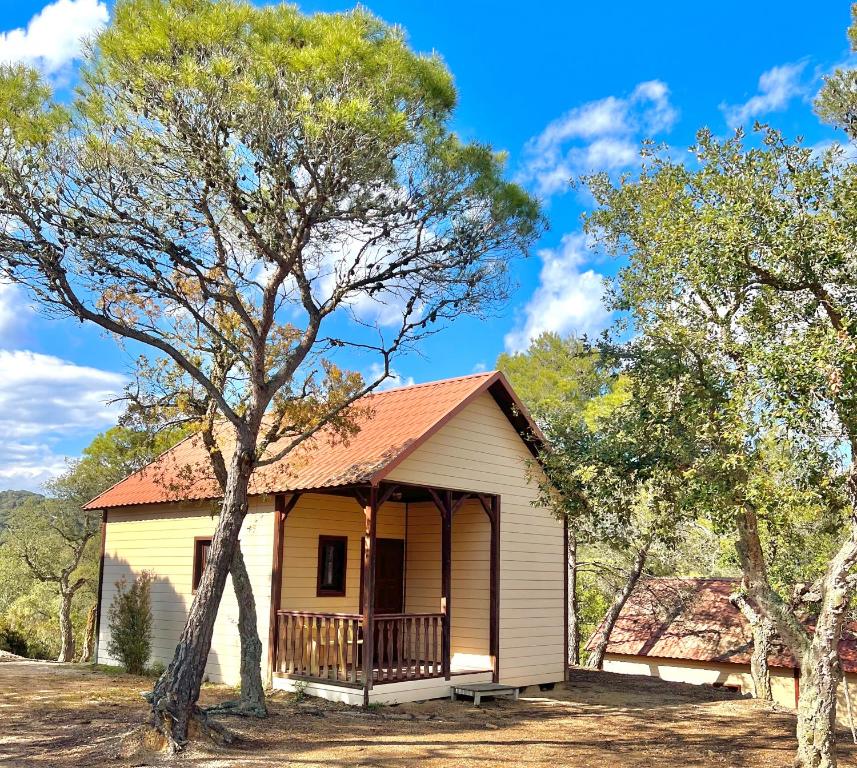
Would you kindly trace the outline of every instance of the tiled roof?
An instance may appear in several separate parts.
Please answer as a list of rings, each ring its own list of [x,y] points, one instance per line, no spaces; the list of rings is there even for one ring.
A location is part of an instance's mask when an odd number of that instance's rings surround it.
[[[738,579],[720,578],[651,578],[640,581],[624,607],[612,631],[607,653],[625,655],[745,664],[749,664],[752,642],[750,627],[743,615],[728,599],[739,586]],[[840,647],[840,656],[844,670],[857,673],[857,624],[850,624],[844,629]],[[795,660],[779,641],[773,642],[774,652],[768,662],[773,667],[795,668]]]
[[[474,375],[393,389],[368,395],[358,401],[358,432],[345,441],[335,438],[330,431],[322,430],[279,462],[257,469],[251,479],[250,494],[274,493],[323,488],[379,481],[397,464],[456,413],[483,392],[489,391],[531,447],[543,438],[501,372],[488,372]],[[88,503],[86,508],[97,509],[144,504],[212,499],[220,495],[200,437],[195,435],[185,439],[143,469],[131,475]]]

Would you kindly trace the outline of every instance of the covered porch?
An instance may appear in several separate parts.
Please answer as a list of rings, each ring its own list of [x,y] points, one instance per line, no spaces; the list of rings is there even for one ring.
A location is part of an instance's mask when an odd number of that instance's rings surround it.
[[[497,682],[499,665],[499,593],[500,495],[496,495],[395,482],[277,495],[269,645],[269,664],[274,688],[294,689],[297,684],[310,693],[352,703],[391,702],[449,694],[449,681]]]

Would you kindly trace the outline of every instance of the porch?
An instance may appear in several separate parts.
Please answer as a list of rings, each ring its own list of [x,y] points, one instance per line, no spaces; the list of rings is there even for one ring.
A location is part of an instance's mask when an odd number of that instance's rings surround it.
[[[269,661],[274,688],[291,689],[298,683],[309,693],[351,703],[392,702],[448,695],[450,679],[469,682],[497,682],[499,665],[499,496],[466,491],[384,482],[376,487],[369,486],[277,496]]]

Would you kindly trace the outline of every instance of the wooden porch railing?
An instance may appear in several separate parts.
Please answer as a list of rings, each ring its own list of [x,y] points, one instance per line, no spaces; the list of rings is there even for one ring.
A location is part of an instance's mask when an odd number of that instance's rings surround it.
[[[285,674],[356,684],[363,681],[363,617],[359,614],[342,614],[289,611],[278,611],[277,618],[275,672]],[[374,683],[390,682],[443,676],[442,642],[444,614],[380,614],[375,616],[375,649],[372,675]]]
[[[276,668],[277,672],[353,683],[357,682],[360,652],[362,642],[361,629],[362,616],[358,614],[328,614],[304,612],[278,611],[278,622]]]
[[[375,636],[374,679],[378,682],[386,682],[443,676],[442,637],[444,614],[381,614],[375,616]]]

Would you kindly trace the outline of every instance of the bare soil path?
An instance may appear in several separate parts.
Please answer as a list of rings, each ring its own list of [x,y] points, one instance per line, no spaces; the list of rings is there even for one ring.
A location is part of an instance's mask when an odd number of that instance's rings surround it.
[[[146,705],[138,693],[151,687],[151,680],[99,672],[80,666],[0,659],[0,766],[20,768],[82,768],[86,766],[198,766],[208,768],[264,768],[283,765],[292,768],[329,768],[337,766],[447,768],[462,766],[617,768],[716,766],[787,768],[792,760],[794,715],[715,689],[667,683],[645,678],[576,671],[570,685],[517,701],[486,702],[480,710],[465,702],[441,701],[364,711],[308,699],[298,703],[283,695],[272,697],[272,717],[263,721],[226,718],[222,721],[239,735],[237,743],[227,748],[198,743],[180,757],[170,759],[159,752],[147,729],[139,727],[146,715]],[[842,733],[839,758],[842,766],[857,766],[857,750]],[[203,702],[211,703],[231,696],[228,688],[206,686]]]

